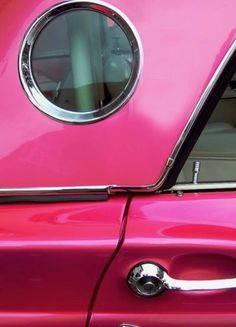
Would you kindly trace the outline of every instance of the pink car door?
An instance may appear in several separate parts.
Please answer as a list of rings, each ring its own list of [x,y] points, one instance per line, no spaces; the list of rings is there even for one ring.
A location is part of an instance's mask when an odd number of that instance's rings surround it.
[[[90,326],[142,326],[146,327],[157,326],[235,326],[236,318],[235,310],[236,292],[235,288],[236,246],[235,242],[236,234],[235,222],[236,202],[236,192],[224,192],[184,193],[182,197],[175,194],[166,194],[135,197],[130,207],[125,239],[119,252],[107,272],[97,296],[94,307]],[[160,289],[163,284],[153,276],[161,276],[160,271],[165,271],[169,278],[165,277],[164,288]],[[163,291],[156,295],[148,296],[156,292],[158,288]],[[155,267],[160,268],[159,272]]]
[[[134,195],[129,208],[124,240],[119,251],[113,260],[103,279],[95,302],[91,319],[91,327],[106,326],[140,327],[163,326],[235,326],[236,322],[236,194],[236,122],[236,45],[235,40],[229,48],[223,60],[216,71],[201,98],[187,126],[186,133],[182,138],[173,158],[174,164],[169,175],[157,193],[153,194]]]

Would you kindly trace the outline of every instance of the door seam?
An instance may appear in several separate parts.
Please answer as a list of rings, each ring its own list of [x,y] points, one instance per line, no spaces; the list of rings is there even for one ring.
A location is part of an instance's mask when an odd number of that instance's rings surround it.
[[[133,196],[134,195],[130,194],[127,200],[124,211],[122,219],[120,226],[119,237],[116,247],[111,256],[108,260],[103,269],[97,280],[89,305],[87,317],[85,327],[89,327],[90,325],[92,315],[97,296],[98,293],[106,274],[112,263],[116,257],[122,246],[124,241],[127,223],[129,210],[130,206]]]

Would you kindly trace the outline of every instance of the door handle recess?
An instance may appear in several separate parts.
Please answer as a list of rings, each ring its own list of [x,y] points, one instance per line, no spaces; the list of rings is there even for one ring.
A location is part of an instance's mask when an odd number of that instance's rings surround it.
[[[170,277],[166,271],[160,266],[156,264],[152,263],[140,263],[133,268],[130,272],[128,278],[128,283],[133,291],[137,294],[143,296],[147,297],[154,296],[159,294],[165,290],[186,291],[206,291],[226,289],[232,288],[236,288],[236,278],[225,279],[205,280],[183,280],[177,279]]]

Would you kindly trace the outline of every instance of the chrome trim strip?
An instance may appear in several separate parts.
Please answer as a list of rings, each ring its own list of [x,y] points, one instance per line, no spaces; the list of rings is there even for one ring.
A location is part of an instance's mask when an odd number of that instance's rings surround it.
[[[219,183],[208,183],[190,184],[177,184],[173,186],[173,187],[165,191],[187,191],[208,190],[227,189],[236,189],[236,182],[221,182],[223,183],[217,182]]]
[[[205,280],[181,280],[170,277],[167,272],[163,271],[163,277],[162,282],[165,288],[166,289],[170,290],[185,291],[203,291],[220,290],[227,289],[236,288],[236,278],[223,279]]]
[[[111,186],[107,185],[107,186],[70,187],[36,187],[14,188],[0,188],[0,197],[11,196],[39,196],[62,195],[77,195],[90,194],[109,195],[131,191],[131,188],[122,187],[116,186]],[[165,190],[166,192],[185,191],[215,190],[226,189],[236,189],[236,182],[228,183],[211,183],[189,184],[178,184],[167,190]],[[133,192],[137,192],[136,188]]]
[[[108,186],[89,186],[87,187],[40,187],[18,188],[0,188],[0,197],[7,196],[40,196],[61,195],[72,195],[93,194],[110,194],[110,187]]]
[[[31,26],[24,38],[19,54],[18,65],[20,80],[23,87],[30,101],[42,112],[53,118],[64,122],[82,124],[96,122],[107,117],[123,107],[130,99],[134,93],[138,84],[143,67],[143,49],[140,37],[135,27],[126,15],[114,6],[99,0],[68,0],[52,7],[41,15]],[[90,10],[103,14],[112,19],[115,23],[119,25],[126,35],[132,50],[134,65],[129,80],[122,93],[109,104],[101,108],[92,111],[84,112],[80,112],[70,111],[57,106],[46,98],[42,93],[34,79],[31,61],[32,51],[36,38],[46,25],[60,14],[70,11],[74,9],[81,10]]]

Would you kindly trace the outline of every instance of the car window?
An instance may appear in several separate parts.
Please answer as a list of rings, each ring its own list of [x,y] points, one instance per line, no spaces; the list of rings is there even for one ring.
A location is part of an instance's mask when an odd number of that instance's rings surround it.
[[[236,182],[236,73],[235,73],[225,90],[222,96],[216,106],[209,120],[201,134],[197,142],[191,152],[177,179],[177,184],[184,183],[195,183],[193,184],[212,182]]]
[[[65,109],[73,111],[90,111],[107,105],[112,99],[118,97],[125,87],[130,77],[132,64],[132,52],[129,41],[124,32],[115,22],[100,13],[89,11],[73,11],[60,16],[49,23],[37,38],[32,54],[32,63],[35,80],[41,91],[47,98],[58,106]]]
[[[95,6],[88,2],[72,2],[68,4],[63,3],[47,11],[32,24],[23,42],[19,58],[19,66],[22,83],[31,101],[43,112],[54,118],[69,122],[82,123],[94,122],[106,117],[122,107],[131,97],[136,87],[141,71],[141,44],[137,32],[127,17],[122,14],[117,14],[114,10],[103,5]]]

